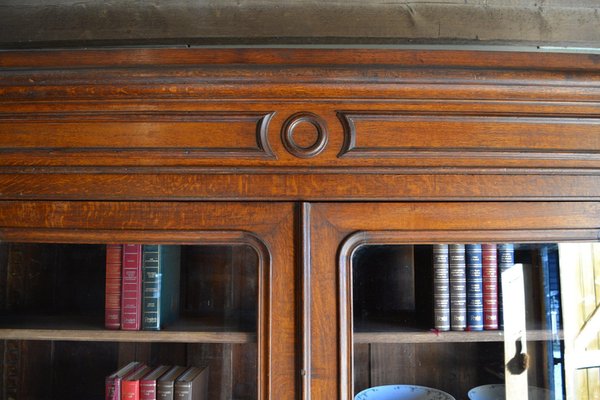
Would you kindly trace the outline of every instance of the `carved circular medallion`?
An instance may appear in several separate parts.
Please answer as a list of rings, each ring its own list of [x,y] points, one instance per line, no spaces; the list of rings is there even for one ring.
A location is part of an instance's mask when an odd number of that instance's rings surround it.
[[[292,115],[284,124],[282,130],[282,140],[285,147],[290,153],[297,157],[304,158],[314,157],[324,150],[328,140],[328,135],[325,122],[319,116],[307,112],[303,112]]]

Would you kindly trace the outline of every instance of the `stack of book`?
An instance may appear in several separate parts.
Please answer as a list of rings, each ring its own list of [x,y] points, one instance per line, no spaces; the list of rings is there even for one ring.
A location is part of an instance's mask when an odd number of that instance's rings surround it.
[[[434,328],[441,331],[453,330],[458,331],[468,330],[473,331],[502,329],[502,294],[499,277],[503,271],[511,267],[514,263],[514,244],[434,244],[433,249],[434,312]]]
[[[180,251],[180,246],[125,244],[109,244],[106,248],[105,328],[110,329],[135,330],[159,330],[173,321],[177,316],[179,309]]]
[[[105,384],[106,389],[105,400],[203,400],[208,399],[208,377],[209,371],[208,367],[188,367],[163,365],[156,367],[151,367],[145,364],[137,362],[132,362],[106,377]]]

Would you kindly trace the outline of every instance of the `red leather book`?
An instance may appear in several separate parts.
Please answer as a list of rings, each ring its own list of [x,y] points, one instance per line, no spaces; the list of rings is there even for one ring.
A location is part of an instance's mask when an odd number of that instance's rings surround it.
[[[123,249],[122,282],[121,317],[121,329],[126,330],[140,330],[141,324],[142,286],[142,245],[130,244],[124,244]]]
[[[157,380],[163,375],[172,367],[163,365],[153,369],[144,376],[140,381],[140,400],[157,400]]]
[[[498,329],[498,275],[497,252],[496,244],[482,244],[482,282],[483,302],[484,330],[494,330]]]
[[[142,365],[138,362],[131,362],[118,370],[112,374],[106,377],[105,382],[105,400],[121,400],[121,392],[122,378],[132,373]]]
[[[105,329],[120,329],[121,325],[121,295],[122,289],[121,285],[122,279],[122,250],[123,246],[119,244],[108,244],[106,247],[106,272],[105,295]]]
[[[144,365],[131,374],[127,375],[122,379],[121,388],[121,400],[140,400],[140,379],[150,371],[150,367]]]

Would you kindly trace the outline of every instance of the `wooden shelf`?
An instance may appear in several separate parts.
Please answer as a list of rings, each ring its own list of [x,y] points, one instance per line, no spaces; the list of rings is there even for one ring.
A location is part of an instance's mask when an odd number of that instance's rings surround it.
[[[454,331],[444,332],[432,331],[406,331],[396,332],[388,331],[366,332],[358,332],[354,333],[354,344],[365,343],[432,343],[487,342],[501,342],[505,339],[502,331],[484,331],[460,332]],[[527,335],[528,341],[543,341],[552,340],[553,336],[551,332],[544,330],[528,330]],[[559,333],[559,339],[563,340],[563,334],[561,330]]]
[[[68,318],[64,316],[54,317],[14,317],[3,318],[0,327],[0,340],[56,340],[79,341],[151,342],[219,343],[255,343],[258,337],[255,333],[230,324],[219,323],[213,319],[203,318],[182,318],[165,330],[157,331],[138,331],[108,330],[102,328],[102,323],[96,319],[86,318]]]
[[[105,341],[128,342],[173,342],[196,343],[252,343],[256,342],[256,334],[243,332],[186,332],[164,331],[122,331],[100,330],[67,330],[45,329],[0,329],[0,339],[7,340],[49,340],[72,341]]]

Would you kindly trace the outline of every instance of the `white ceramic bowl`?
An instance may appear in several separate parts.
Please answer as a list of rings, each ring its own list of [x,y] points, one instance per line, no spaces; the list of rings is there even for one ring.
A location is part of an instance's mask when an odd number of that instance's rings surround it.
[[[385,385],[366,389],[360,392],[355,396],[354,400],[455,400],[455,398],[448,393],[435,389],[421,386],[409,385]]]
[[[505,400],[505,384],[491,384],[489,385],[484,385],[473,388],[468,393],[469,400]],[[528,392],[529,400],[551,400],[551,392],[546,389],[534,387],[529,387]]]

